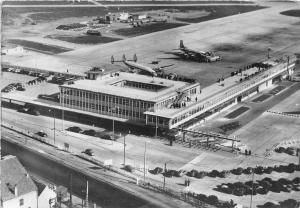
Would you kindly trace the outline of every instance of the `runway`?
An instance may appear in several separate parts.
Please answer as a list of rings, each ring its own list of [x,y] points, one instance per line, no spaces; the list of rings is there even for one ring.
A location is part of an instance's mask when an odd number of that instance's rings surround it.
[[[281,39],[273,42],[266,40],[263,42],[255,40],[248,40],[249,36],[269,34],[279,29],[286,28],[291,28],[292,32],[298,28],[293,26],[300,20],[297,18],[279,14],[282,11],[299,8],[299,4],[295,3],[272,3],[271,7],[255,11],[226,17],[167,30],[100,45],[85,46],[75,50],[57,55],[47,55],[43,54],[39,55],[18,57],[3,56],[2,61],[21,66],[41,68],[46,70],[66,72],[67,70],[71,73],[82,74],[91,67],[110,63],[111,56],[114,55],[115,59],[120,59],[124,53],[128,58],[136,54],[140,62],[146,64],[152,60],[159,59],[163,60],[164,64],[174,63],[176,65],[169,70],[176,73],[194,77],[202,77],[202,82],[210,82],[220,74],[228,73],[233,68],[239,67],[239,64],[245,64],[259,58],[259,52],[264,51],[266,46],[271,46],[274,51],[284,50],[290,46],[296,46],[295,41],[300,42],[299,38],[290,39],[283,37],[286,33],[282,31],[282,35]],[[242,51],[232,51],[232,57],[228,57],[226,53],[223,61],[211,64],[207,64],[176,60],[171,55],[164,53],[177,48],[180,40],[184,40],[184,44],[189,47],[204,50],[213,50],[217,46],[227,44],[246,48]]]

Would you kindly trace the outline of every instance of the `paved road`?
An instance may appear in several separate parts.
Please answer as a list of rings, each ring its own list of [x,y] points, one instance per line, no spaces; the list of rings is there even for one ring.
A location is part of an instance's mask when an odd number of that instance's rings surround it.
[[[83,193],[81,191],[85,188],[86,180],[89,180],[90,201],[95,202],[102,207],[116,208],[131,207],[133,208],[138,207],[167,207],[165,208],[172,207],[191,207],[191,206],[182,202],[154,192],[150,192],[142,188],[135,185],[134,181],[131,181],[126,178],[114,173],[108,172],[101,169],[88,162],[81,160],[76,157],[64,152],[56,150],[55,149],[40,143],[29,139],[25,142],[24,137],[14,133],[8,134],[7,131],[5,137],[1,140],[2,150],[4,154],[9,153],[17,156],[25,167],[31,172],[56,184],[68,187],[70,173],[72,173],[73,179],[73,190],[76,195],[83,197]]]
[[[144,145],[147,140],[151,142],[147,144],[147,164],[150,168],[154,168],[158,166],[163,167],[164,163],[168,162],[168,167],[176,169],[184,165],[195,157],[196,157],[199,151],[195,150],[192,151],[186,148],[178,146],[169,147],[168,142],[164,140],[158,140],[132,135],[126,135],[126,163],[138,167],[143,166],[144,156]],[[123,162],[123,151],[124,147],[123,142],[123,135],[117,142],[105,141],[98,138],[88,137],[78,134],[74,136],[72,135],[66,135],[66,133],[62,131],[62,119],[55,119],[56,133],[56,145],[63,148],[65,142],[66,143],[70,144],[70,150],[79,153],[85,149],[90,148],[94,150],[96,158],[102,161],[109,159],[113,159],[113,164],[120,167]],[[17,112],[11,109],[3,108],[3,122],[9,125],[15,126],[24,130],[34,133],[42,130],[48,134],[48,138],[45,138],[49,143],[54,144],[54,134],[53,129],[54,123],[54,119],[50,117],[40,116],[35,116]],[[105,130],[102,128],[94,127],[80,124],[68,121],[64,121],[64,127],[65,129],[71,126],[78,126],[84,130],[91,129],[95,129],[101,131]]]
[[[205,126],[201,127],[197,127],[196,129],[206,131],[212,131],[217,132],[224,133],[219,127],[225,124],[238,121],[241,126],[245,126],[250,122],[256,119],[268,110],[269,110],[274,106],[284,100],[300,89],[300,83],[290,83],[287,82],[283,83],[278,83],[278,85],[287,85],[286,89],[276,95],[271,96],[270,98],[262,102],[253,102],[254,98],[250,98],[244,101],[233,107],[235,109],[236,109],[242,106],[246,106],[250,107],[250,110],[234,119],[223,119],[228,113],[233,111],[232,108],[221,114],[217,117],[212,120],[207,122]],[[257,97],[263,94],[267,94],[271,89],[267,89],[257,95]],[[227,135],[233,134],[238,129],[234,129],[226,132]]]

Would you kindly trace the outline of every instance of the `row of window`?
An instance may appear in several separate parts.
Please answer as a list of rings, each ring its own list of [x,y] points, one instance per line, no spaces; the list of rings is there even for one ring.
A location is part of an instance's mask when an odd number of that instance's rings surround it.
[[[130,106],[137,107],[141,108],[146,109],[153,107],[154,103],[150,102],[143,101],[130,99],[117,96],[115,96],[85,91],[73,89],[67,89],[69,90],[64,90],[64,94],[70,96],[65,96],[65,98],[72,97],[76,97],[80,100],[85,100],[91,102],[95,101],[96,100],[101,101],[106,103],[110,103],[114,105],[116,104]]]
[[[88,111],[108,114],[108,113],[112,115],[119,116],[117,115],[132,117],[143,119],[144,119],[145,116],[144,116],[143,112],[131,110],[129,109],[125,109],[118,107],[113,108],[109,106],[98,105],[94,103],[83,102],[76,100],[67,99],[65,102],[65,104],[70,106],[71,107],[77,107],[82,110],[86,110]]]
[[[151,123],[157,125],[155,124],[162,126],[160,125],[167,126],[168,126],[168,119],[166,118],[157,117],[157,116],[148,115],[147,118],[147,122]]]

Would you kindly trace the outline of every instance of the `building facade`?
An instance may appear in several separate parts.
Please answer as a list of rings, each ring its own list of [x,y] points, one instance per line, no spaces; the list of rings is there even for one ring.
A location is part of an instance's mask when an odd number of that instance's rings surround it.
[[[109,75],[96,79],[98,80],[79,80],[73,85],[60,85],[61,103],[64,107],[86,111],[102,115],[106,115],[119,118],[125,119],[131,122],[142,124],[146,124],[146,116],[144,112],[167,107],[173,104],[177,97],[181,94],[185,94],[185,96],[192,96],[200,93],[200,83],[189,83],[159,78],[153,78],[148,76],[122,72]],[[158,116],[157,121],[160,126],[168,126],[168,119],[160,118]]]
[[[37,188],[25,169],[21,164],[18,159],[14,156],[7,156],[2,158],[1,163],[1,207],[6,208],[38,208],[38,195]]]

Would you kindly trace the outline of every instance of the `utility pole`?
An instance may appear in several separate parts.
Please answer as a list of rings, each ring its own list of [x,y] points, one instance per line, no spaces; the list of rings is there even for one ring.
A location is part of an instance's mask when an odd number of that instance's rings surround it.
[[[157,122],[157,117],[156,115],[156,119],[155,132],[155,138],[157,138],[157,127],[158,129]]]
[[[251,208],[252,208],[252,201],[253,193],[253,189],[254,175],[254,170],[252,167],[252,183],[251,194],[250,207]]]
[[[287,57],[287,68],[288,78],[290,78],[290,76],[289,63],[290,57],[288,55]]]
[[[87,180],[86,187],[86,196],[85,207],[88,208],[88,182]]]
[[[59,99],[61,99],[62,113],[62,131],[64,131],[64,91],[62,88],[61,93],[61,98]]]
[[[129,130],[127,135],[124,134],[124,138],[123,136],[124,142],[124,152],[123,161],[124,167],[126,165],[125,161],[126,163],[125,159],[126,161],[126,136],[132,132]]]
[[[53,111],[52,112],[53,120],[54,124],[53,122],[53,128],[54,136],[53,134],[54,138],[54,144],[55,146],[56,136],[56,127],[55,114],[55,110],[53,107],[52,111],[50,108],[49,112]]]
[[[69,187],[70,191],[69,189],[70,195],[70,208],[72,208],[72,172],[70,175]]]
[[[54,130],[53,128],[54,132],[54,146],[56,142],[56,127],[55,114],[55,109],[53,109],[53,113],[54,125]]]
[[[144,155],[144,184],[145,182],[145,177],[146,171],[145,173],[146,165],[146,143],[148,142],[145,142]]]
[[[164,176],[163,189],[165,189],[165,176],[167,168],[166,169],[167,163],[165,163],[164,170],[164,175],[162,176]]]
[[[126,137],[124,133],[124,152],[123,161],[124,167],[126,163],[125,162],[125,152],[126,144],[125,137]]]

